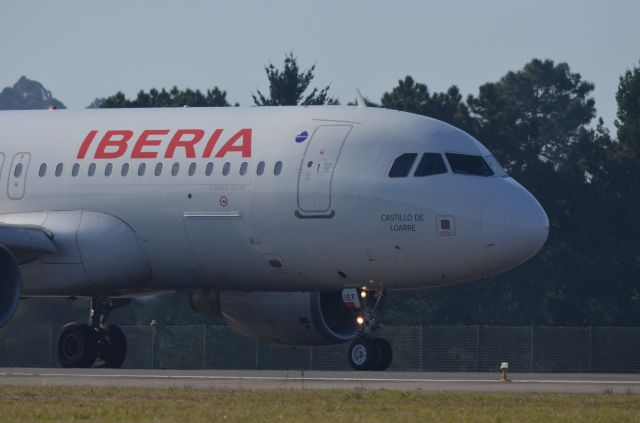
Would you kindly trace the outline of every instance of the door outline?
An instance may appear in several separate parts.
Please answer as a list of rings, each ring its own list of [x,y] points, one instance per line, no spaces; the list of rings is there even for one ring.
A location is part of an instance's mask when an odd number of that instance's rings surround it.
[[[320,125],[315,128],[306,147],[301,160],[297,186],[297,208],[295,212],[296,217],[301,218],[331,218],[335,216],[335,211],[332,207],[333,178],[345,143],[353,129],[353,125],[343,124],[330,124],[328,125]],[[317,142],[314,144],[323,128],[341,128],[344,132],[337,139],[340,141],[332,141],[339,144],[335,150],[335,155],[332,163],[328,164],[330,170],[330,174],[327,179],[322,179],[320,170],[323,163],[327,167],[327,162],[320,155],[324,154],[324,150]],[[304,208],[303,199],[301,199],[301,192],[306,187],[317,188],[318,183],[320,186],[319,195],[325,194],[327,197],[327,206],[324,208]],[[312,186],[314,182],[309,182],[305,185],[305,178],[313,178],[313,172],[304,173],[308,166],[310,170],[316,167],[315,178],[316,187]],[[313,153],[313,158],[308,155]],[[313,194],[313,188],[309,193]],[[308,162],[312,165],[307,166]]]
[[[9,169],[7,191],[8,197],[15,200],[22,199],[25,194],[26,179],[30,160],[30,153],[26,152],[20,152],[15,154],[13,158]],[[15,174],[16,168],[19,164],[23,165],[21,171],[17,177]]]

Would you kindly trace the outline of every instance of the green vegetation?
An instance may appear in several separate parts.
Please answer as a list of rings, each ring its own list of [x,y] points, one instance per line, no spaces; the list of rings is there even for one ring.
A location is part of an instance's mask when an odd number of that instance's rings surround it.
[[[402,421],[467,422],[547,422],[551,421],[570,422],[627,422],[640,421],[640,395],[595,395],[470,393],[436,393],[375,390],[270,390],[118,388],[24,387],[0,386],[0,414],[3,422],[27,422],[38,421],[49,422],[72,421],[111,422],[208,422],[234,421],[321,422],[345,421],[390,422]]]

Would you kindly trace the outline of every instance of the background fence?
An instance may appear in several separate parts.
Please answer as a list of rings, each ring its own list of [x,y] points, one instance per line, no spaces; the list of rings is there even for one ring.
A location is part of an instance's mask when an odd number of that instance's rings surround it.
[[[423,371],[496,371],[501,362],[508,361],[512,372],[628,372],[640,373],[640,327],[521,327],[475,326],[385,326],[376,333],[388,339],[394,348],[394,359],[390,370]],[[237,334],[228,326],[158,326],[155,334],[151,326],[121,327],[127,336],[128,352],[123,368],[217,369],[276,369],[349,370],[347,359],[348,344],[324,347],[283,347],[260,343]],[[27,329],[0,329],[0,367],[57,367],[56,342],[61,326],[38,326]]]

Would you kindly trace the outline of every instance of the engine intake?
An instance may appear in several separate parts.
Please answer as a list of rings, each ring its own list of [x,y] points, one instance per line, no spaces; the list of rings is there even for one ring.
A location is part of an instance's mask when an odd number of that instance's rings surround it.
[[[237,332],[243,335],[267,342],[287,345],[304,346],[326,345],[344,343],[353,339],[357,334],[357,328],[351,312],[343,306],[341,292],[235,292],[193,291],[189,294],[191,306],[196,311],[223,317],[228,324]]]

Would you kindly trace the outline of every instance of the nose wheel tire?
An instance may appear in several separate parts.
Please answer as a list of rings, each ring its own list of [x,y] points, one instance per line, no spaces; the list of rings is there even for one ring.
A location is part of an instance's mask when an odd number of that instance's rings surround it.
[[[370,370],[377,359],[377,349],[373,341],[367,338],[358,338],[352,342],[350,346],[348,356],[351,367],[355,370]]]
[[[93,329],[88,324],[73,322],[65,325],[62,330],[58,339],[57,352],[60,365],[65,368],[88,368],[92,366],[96,359],[97,355],[97,335]]]
[[[389,342],[382,338],[370,338],[360,337],[351,342],[348,355],[350,366],[355,370],[386,370],[391,364],[393,356],[392,348]]]

